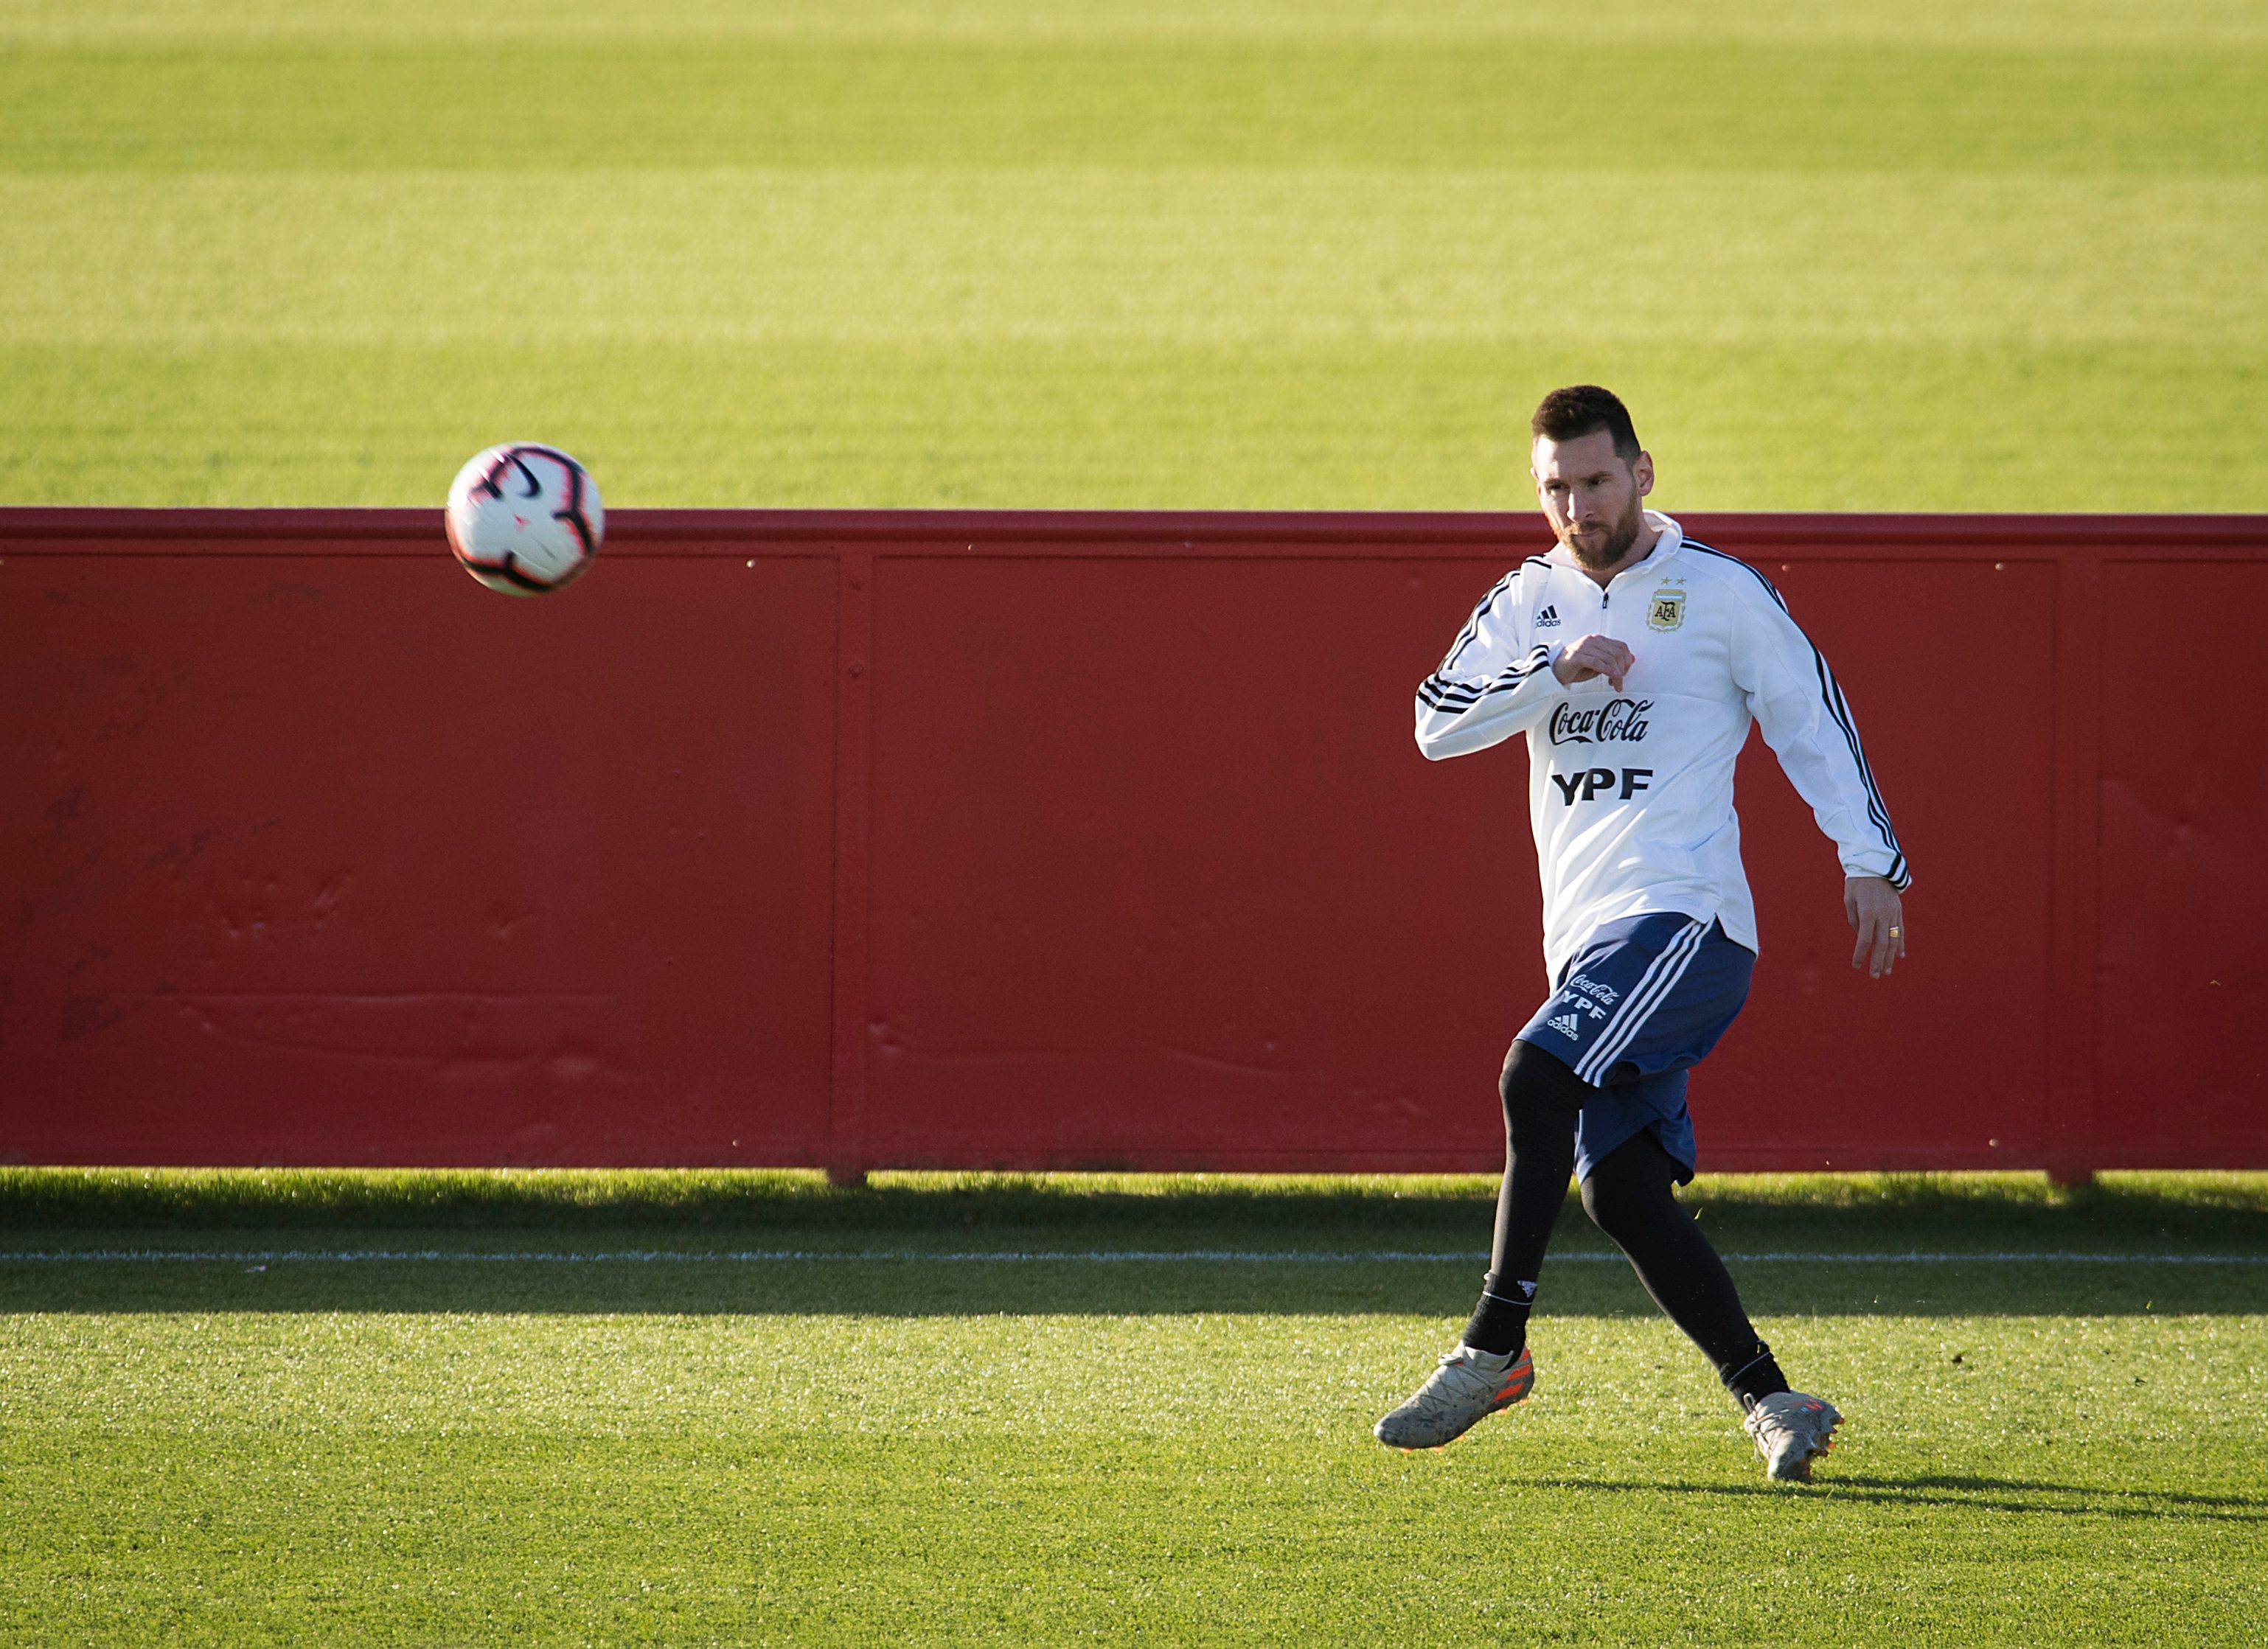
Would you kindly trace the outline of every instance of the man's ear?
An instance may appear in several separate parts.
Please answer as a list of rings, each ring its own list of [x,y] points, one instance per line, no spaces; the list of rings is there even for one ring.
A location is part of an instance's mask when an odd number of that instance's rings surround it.
[[[1654,484],[1654,467],[1650,453],[1642,450],[1632,464],[1638,495],[1642,497],[1650,495]]]

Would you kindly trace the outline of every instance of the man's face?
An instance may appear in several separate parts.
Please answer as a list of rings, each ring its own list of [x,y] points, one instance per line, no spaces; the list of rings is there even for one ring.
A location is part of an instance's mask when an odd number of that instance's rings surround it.
[[[1634,545],[1643,526],[1642,500],[1651,491],[1654,477],[1650,455],[1643,453],[1629,462],[1616,455],[1610,432],[1601,430],[1561,443],[1538,437],[1534,445],[1531,465],[1541,504],[1557,537],[1586,567],[1604,568],[1618,563]]]

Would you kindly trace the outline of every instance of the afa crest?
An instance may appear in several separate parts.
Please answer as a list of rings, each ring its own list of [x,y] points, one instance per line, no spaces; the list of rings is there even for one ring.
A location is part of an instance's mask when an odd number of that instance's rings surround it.
[[[1652,598],[1647,616],[1649,628],[1661,631],[1674,630],[1681,626],[1684,615],[1686,593],[1683,589],[1665,589],[1656,593]]]

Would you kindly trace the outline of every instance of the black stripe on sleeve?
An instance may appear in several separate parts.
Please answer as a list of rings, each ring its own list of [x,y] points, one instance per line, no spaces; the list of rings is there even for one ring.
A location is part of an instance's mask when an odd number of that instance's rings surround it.
[[[1491,588],[1476,606],[1434,674],[1438,676],[1447,675],[1454,667],[1458,658],[1476,638],[1482,622],[1500,595],[1517,580],[1521,570],[1516,567],[1507,573]]]
[[[1481,623],[1503,594],[1515,585],[1524,569],[1530,565],[1550,566],[1543,557],[1531,556],[1509,571],[1492,587],[1477,605],[1435,673],[1436,676],[1447,676],[1452,672],[1460,655],[1476,639]]]
[[[1889,880],[1903,887],[1906,863],[1882,799],[1860,742],[1845,699],[1823,656],[1799,623],[1796,629],[1813,655],[1822,702],[1831,720],[1845,737],[1867,796],[1868,818],[1882,836],[1884,844],[1894,855],[1894,863]],[[1764,575],[1740,558],[1688,539],[1684,546],[1737,567],[1756,579],[1779,609],[1793,622],[1785,600]]]
[[[1550,664],[1550,651],[1538,645],[1520,661],[1492,677],[1476,681],[1452,681],[1437,673],[1420,684],[1417,696],[1428,709],[1443,710],[1453,716],[1462,715],[1490,696],[1514,688]]]

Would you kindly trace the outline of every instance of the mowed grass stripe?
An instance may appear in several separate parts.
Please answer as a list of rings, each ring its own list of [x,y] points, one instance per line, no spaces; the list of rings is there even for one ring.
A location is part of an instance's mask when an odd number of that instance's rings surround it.
[[[567,1430],[400,1437],[58,1432],[10,1463],[18,1507],[34,1509],[0,1582],[0,1614],[15,1644],[603,1643],[916,1644],[1116,1642],[1399,1645],[1427,1640],[1447,1621],[1535,1643],[1604,1645],[1679,1641],[1897,1646],[1926,1642],[2250,1645],[2259,1611],[2260,1502],[2229,1476],[2126,1476],[2149,1452],[2065,1447],[2043,1461],[2020,1445],[1978,1454],[1844,1446],[1852,1481],[1794,1491],[1760,1483],[1728,1416],[1704,1437],[1668,1435],[1648,1393],[1646,1436],[1389,1457],[1366,1437],[1327,1447],[1243,1429],[1194,1438],[1083,1435],[1035,1416],[1024,1436],[716,1432],[657,1439]]]
[[[1246,1426],[1256,1439],[1369,1440],[1373,1402],[1402,1395],[1462,1321],[1410,1311],[1308,1311],[1294,1298],[1273,1310],[986,1313],[979,1304],[935,1314],[868,1312],[846,1297],[837,1309],[640,1314],[635,1278],[622,1280],[609,1313],[192,1310],[0,1315],[11,1445],[31,1430],[129,1422],[137,1430],[415,1435],[445,1424],[498,1431],[555,1424],[632,1437],[725,1429],[750,1435],[919,1430],[931,1435],[1054,1432],[1104,1437],[1227,1436]],[[2226,1424],[2229,1455],[2185,1463],[2203,1479],[2241,1477],[2268,1440],[2259,1417],[2268,1396],[2268,1317],[2224,1304],[2156,1317],[2018,1310],[2019,1280],[1982,1272],[1962,1285],[1968,1312],[1812,1316],[1783,1288],[1757,1323],[1794,1375],[1849,1397],[1853,1424],[1913,1447],[2021,1445],[2041,1419],[2104,1445],[2169,1440],[2196,1425]],[[1705,1361],[1630,1283],[1633,1311],[1538,1312],[1531,1329],[1542,1380],[1563,1439],[1602,1421],[1610,1430],[1587,1441],[1614,1447],[1616,1402],[1649,1394],[1678,1428],[1713,1437],[1738,1416]],[[1270,1364],[1254,1335],[1273,1335],[1308,1383]],[[2178,1461],[2137,1472],[2139,1483],[2172,1480]],[[1723,1461],[1726,1476],[1748,1477],[1750,1463],[1735,1451]],[[2250,1484],[2268,1513],[2268,1477]]]
[[[2238,4],[2041,0],[1995,9],[1747,0],[1697,15],[1658,0],[1594,7],[1581,26],[1652,89],[1584,123],[1585,168],[1549,164],[1569,85],[1567,23],[1543,4],[983,0],[549,7],[539,17],[499,4],[63,5],[0,3],[7,180],[0,182],[0,498],[11,503],[426,503],[499,430],[540,430],[587,457],[616,503],[1422,508],[1523,504],[1506,438],[1550,382],[1603,378],[1644,402],[1648,440],[1677,454],[1679,508],[2256,508],[2264,480],[2262,241],[2260,17]],[[533,93],[556,77],[606,96]],[[710,154],[769,166],[686,166]]]
[[[434,1233],[385,1244],[247,1243],[234,1252],[206,1244],[186,1255],[131,1256],[132,1248],[98,1237],[0,1259],[0,1306],[24,1314],[202,1316],[401,1313],[449,1317],[854,1315],[871,1318],[1271,1315],[1425,1317],[1450,1336],[1469,1313],[1485,1254],[1413,1245],[1315,1255],[1236,1249],[1214,1233],[1190,1233],[1181,1254],[1117,1245],[1086,1251],[1004,1235],[991,1253],[956,1247],[949,1238],[885,1246],[794,1234],[759,1253],[668,1251],[633,1237],[612,1249],[578,1251],[532,1240],[517,1255]],[[2139,1325],[2169,1317],[2255,1313],[2260,1300],[2258,1257],[2160,1242],[2146,1249],[2081,1254],[1977,1248],[1973,1253],[1841,1253],[1831,1258],[1725,1241],[1753,1314],[1809,1318],[1999,1314],[2126,1318]],[[1547,1315],[1558,1321],[1658,1315],[1629,1266],[1586,1229],[1550,1256]]]
[[[2267,1595],[2257,1560],[2267,1514],[2258,1416],[2268,1320],[2205,1315],[2150,1323],[2058,1316],[1763,1320],[1780,1355],[1847,1408],[1845,1439],[1813,1490],[1768,1488],[1714,1380],[1668,1325],[1653,1319],[1540,1321],[1538,1395],[1442,1455],[1380,1450],[1366,1428],[1430,1361],[1445,1325],[1409,1316],[1314,1317],[1293,1312],[1235,1316],[523,1318],[245,1313],[0,1318],[0,1462],[11,1488],[0,1606],[11,1641],[1004,1641],[1410,1642],[1462,1623],[1525,1642],[1739,1641],[1904,1645],[1918,1641],[2246,1642]]]
[[[942,165],[1314,166],[1867,172],[2244,174],[2268,167],[2268,48],[2095,48],[1700,44],[1628,46],[1614,54],[1610,118],[1601,118],[1606,86],[1571,75],[1560,42],[1547,35],[1527,40],[1028,43],[784,40],[517,44],[505,53],[446,43],[334,48],[0,49],[0,170],[21,172],[337,170]]]
[[[1569,16],[1555,0],[655,0],[630,8],[615,0],[552,0],[540,10],[507,0],[0,0],[0,39],[31,41],[345,40],[542,43],[563,39],[733,40],[813,37],[866,41],[1354,39],[1371,40],[1520,39],[1570,41]],[[1727,40],[1771,45],[1796,41],[2033,46],[2041,42],[2151,48],[2176,40],[2235,47],[2268,43],[2268,18],[2250,0],[2000,0],[1988,6],[1960,0],[1717,0],[1704,9],[1683,0],[1591,0],[1581,18],[1580,41],[1586,46]]]
[[[330,1236],[389,1226],[431,1231],[702,1228],[938,1232],[968,1241],[978,1227],[1027,1233],[1059,1226],[1097,1239],[1108,1232],[1267,1232],[1311,1243],[1329,1233],[1447,1232],[1467,1237],[1492,1218],[1498,1187],[1496,1174],[1173,1173],[876,1169],[858,1185],[837,1185],[814,1168],[400,1168],[59,1167],[0,1164],[0,1228],[35,1232],[320,1228]],[[2078,1247],[2118,1232],[2137,1240],[2268,1248],[2268,1172],[2107,1170],[2082,1184],[2057,1184],[2039,1172],[1699,1174],[1681,1196],[1719,1229],[1738,1223],[1751,1245],[1837,1247],[1854,1227],[1918,1247],[1962,1232],[2007,1247]]]
[[[1557,382],[1608,381],[1646,411],[1640,430],[1658,456],[1665,509],[2080,510],[2268,510],[2268,347],[1872,343],[1799,345],[1348,342],[1235,344],[955,341],[675,345],[562,342],[515,307],[499,316],[497,337],[453,344],[0,347],[0,498],[17,504],[435,505],[466,455],[509,431],[557,441],[585,458],[616,505],[1374,509],[1532,507],[1519,436],[1536,397]]]
[[[0,180],[0,344],[539,342],[803,339],[1319,340],[1750,342],[1836,342],[2268,344],[2268,179],[2057,180],[1784,173],[946,167],[942,168],[134,176]],[[1628,235],[1554,231],[1555,205],[1644,201]]]

